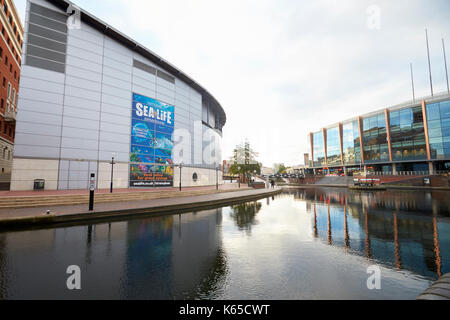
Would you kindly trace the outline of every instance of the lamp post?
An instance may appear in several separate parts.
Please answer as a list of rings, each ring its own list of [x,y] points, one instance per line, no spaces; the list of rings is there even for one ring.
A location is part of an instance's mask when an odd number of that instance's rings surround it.
[[[183,164],[181,162],[179,165],[180,171],[180,175],[179,180],[180,178],[179,183],[179,191],[182,191],[182,168]]]
[[[219,166],[217,163],[216,168],[216,190],[218,190],[218,174]]]
[[[238,183],[240,189],[240,172],[241,168],[239,165],[238,170]]]
[[[114,169],[113,171],[114,164],[116,164],[115,160],[114,162],[115,156],[114,152],[112,155],[112,160],[110,164],[111,164],[111,180],[110,189],[110,193],[113,193],[113,177]]]

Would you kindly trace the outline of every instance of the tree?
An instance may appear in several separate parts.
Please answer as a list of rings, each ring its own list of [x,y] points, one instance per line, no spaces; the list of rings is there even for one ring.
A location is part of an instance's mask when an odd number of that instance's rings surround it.
[[[274,164],[274,172],[276,172],[278,174],[283,174],[287,173],[287,170],[290,169],[283,164]]]
[[[230,168],[230,173],[234,175],[242,175],[249,176],[256,171],[257,174],[261,174],[261,166],[256,160],[258,153],[251,148],[250,144],[247,140],[245,143],[236,146],[233,152],[233,156],[231,160],[233,163]]]

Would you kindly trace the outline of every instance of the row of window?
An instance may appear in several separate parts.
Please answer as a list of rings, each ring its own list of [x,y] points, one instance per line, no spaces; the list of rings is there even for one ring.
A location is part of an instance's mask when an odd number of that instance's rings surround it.
[[[13,17],[13,15],[10,9],[9,8],[6,0],[1,0],[3,8],[3,10],[7,19],[9,22],[13,31],[14,35],[17,39],[18,42],[20,46],[22,46],[22,42],[21,35],[18,29],[17,24]]]
[[[9,63],[9,60],[7,55],[3,56],[3,48],[0,47],[0,60],[4,59],[4,63],[8,68],[8,62],[9,64],[9,71],[11,75],[13,75],[15,80],[19,81],[19,77],[20,77],[18,74],[18,70],[14,68],[12,63]]]
[[[12,86],[11,82],[6,83],[8,82],[4,76],[3,79],[2,83],[3,89],[6,89],[6,111],[15,110],[16,110],[16,107],[18,99],[18,92],[16,92],[16,89]],[[5,102],[4,98],[1,98],[0,103],[0,110],[4,110],[5,106]],[[1,77],[1,72],[0,74],[0,79]]]
[[[389,148],[387,130],[388,125],[390,130],[391,153],[393,161],[412,160],[427,160],[427,155],[424,122],[422,107],[418,106],[389,112],[387,119],[390,123],[386,123],[386,116],[384,112],[362,119],[361,127],[363,147],[363,157],[365,163],[389,162]],[[429,140],[432,159],[439,159],[450,158],[450,100],[438,103],[430,104],[426,107]],[[313,133],[313,166],[341,166],[341,159],[339,126],[326,130],[327,150],[325,155],[323,132]],[[342,156],[345,165],[356,165],[361,163],[361,151],[358,122],[357,120],[343,124],[342,129],[342,145],[343,149]]]

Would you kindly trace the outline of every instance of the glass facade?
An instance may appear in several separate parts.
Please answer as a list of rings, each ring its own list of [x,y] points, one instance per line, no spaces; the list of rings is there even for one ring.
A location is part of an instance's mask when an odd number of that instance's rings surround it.
[[[389,116],[390,122],[390,129],[392,153],[392,157],[393,161],[406,160],[423,160],[427,158],[426,149],[426,144],[423,118],[422,107],[418,106],[416,107],[390,112]]]
[[[363,126],[362,130],[363,142],[364,157],[365,163],[373,163],[385,161],[389,161],[389,149],[388,145],[387,136],[386,120],[384,112],[377,115],[369,117],[363,119]]]
[[[389,152],[391,151],[392,161],[397,164],[397,171],[427,171],[428,166],[427,159],[427,145],[423,111],[422,106],[406,106],[387,112],[387,122],[385,111],[361,118],[361,132],[359,120],[351,120],[342,124],[342,130],[339,125],[326,130],[326,152],[324,148],[324,131],[313,133],[313,150],[314,154],[313,167],[339,167],[343,164],[350,169],[363,164],[376,171],[391,171]],[[450,100],[426,104],[427,123],[431,157],[434,163],[435,170],[447,170],[450,165]],[[388,130],[390,135],[391,149],[389,151],[388,136]],[[341,156],[341,142],[342,144],[342,159]],[[400,162],[404,163],[399,166]]]
[[[344,165],[353,165],[361,163],[361,156],[360,135],[358,125],[358,121],[353,121],[343,125],[343,151]]]
[[[430,104],[426,106],[427,115],[427,119],[429,139],[430,144],[431,158],[439,160],[439,159],[450,158],[450,101],[445,101],[443,102]]]
[[[339,127],[333,127],[335,128],[327,129],[327,162],[328,166],[342,166],[341,157],[340,138]]]
[[[325,160],[324,139],[322,130],[321,132],[313,133],[313,164],[315,167],[320,166],[324,166],[326,165]]]

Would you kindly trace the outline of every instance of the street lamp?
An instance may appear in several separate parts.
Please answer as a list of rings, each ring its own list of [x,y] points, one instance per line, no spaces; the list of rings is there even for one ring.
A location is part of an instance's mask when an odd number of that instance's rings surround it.
[[[111,180],[110,189],[110,193],[113,193],[113,177],[114,169],[113,171],[114,164],[116,164],[115,160],[114,162],[115,157],[115,153],[113,153],[112,156],[112,160],[110,164],[111,164]]]
[[[218,190],[218,172],[220,168],[220,165],[217,164],[216,167],[216,190]]]
[[[239,165],[238,170],[238,183],[240,189],[240,172],[241,168]]]
[[[180,163],[179,165],[180,171],[180,175],[179,180],[180,178],[179,183],[179,191],[182,191],[182,169],[183,163]]]

